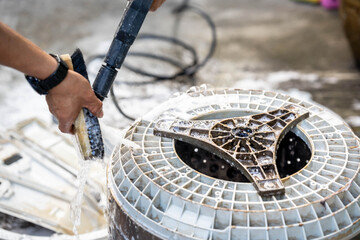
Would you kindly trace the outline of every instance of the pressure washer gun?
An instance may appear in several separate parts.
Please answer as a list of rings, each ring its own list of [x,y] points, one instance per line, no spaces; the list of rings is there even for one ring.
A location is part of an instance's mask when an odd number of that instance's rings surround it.
[[[129,0],[123,16],[119,24],[110,47],[106,55],[104,62],[97,75],[92,87],[97,97],[102,101],[106,98],[116,77],[118,69],[120,68],[127,54],[130,47],[134,42],[153,1],[151,0]],[[98,119],[94,116],[85,107],[78,116],[75,122],[75,135],[82,155],[85,160],[103,159],[104,155],[104,146],[102,136]],[[71,58],[76,72],[80,67],[79,73],[87,76],[85,63],[83,60],[81,52],[80,53],[74,53]],[[81,66],[78,65],[85,65],[85,71],[81,71]],[[79,62],[83,62],[83,64],[79,64]]]

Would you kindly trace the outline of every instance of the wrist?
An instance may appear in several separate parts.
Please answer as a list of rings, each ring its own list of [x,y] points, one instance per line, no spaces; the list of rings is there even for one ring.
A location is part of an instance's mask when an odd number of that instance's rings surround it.
[[[40,66],[38,70],[36,75],[33,76],[35,77],[42,81],[43,80],[49,77],[56,71],[58,67],[58,63],[56,59],[50,55],[47,55],[46,58],[46,63]]]
[[[72,79],[75,72],[69,69],[66,76],[65,77],[60,83],[52,88],[48,91],[48,94],[56,93],[57,94],[63,94],[65,90],[66,93],[67,92],[74,86],[69,85],[69,79]]]
[[[34,90],[40,94],[48,94],[49,90],[50,90],[55,87],[63,81],[66,77],[68,73],[68,67],[66,63],[57,55],[55,55],[51,54],[51,57],[57,62],[57,66],[54,72],[53,72],[47,77],[42,80],[36,77],[27,75],[25,76],[27,80],[34,89]]]

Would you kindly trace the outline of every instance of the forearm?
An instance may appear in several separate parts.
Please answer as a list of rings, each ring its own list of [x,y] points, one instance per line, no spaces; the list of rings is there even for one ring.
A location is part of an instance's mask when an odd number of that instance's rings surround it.
[[[16,69],[28,75],[36,77],[39,79],[44,79],[51,75],[57,67],[57,61],[49,55],[32,42],[22,36],[6,25],[0,22],[0,64],[8,66]]]

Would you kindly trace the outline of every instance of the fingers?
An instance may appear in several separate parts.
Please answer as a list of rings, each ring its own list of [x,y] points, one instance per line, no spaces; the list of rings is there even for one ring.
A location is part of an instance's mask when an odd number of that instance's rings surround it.
[[[98,118],[102,118],[104,114],[103,113],[102,107],[101,109],[97,116]]]
[[[98,99],[94,93],[92,88],[88,81],[79,74],[70,70],[69,70],[66,78],[57,86],[50,90],[48,95],[46,96],[46,100],[48,104],[50,112],[58,119],[59,123],[59,130],[64,133],[74,133],[73,125],[80,111],[83,107],[87,108],[94,116],[99,117],[103,116],[102,106],[102,102]]]
[[[74,127],[74,123],[82,107],[86,107],[93,115],[99,118],[103,117],[103,112],[102,107],[103,103],[97,98],[93,92],[90,93],[93,93],[88,95],[91,96],[81,100],[82,104],[78,98],[77,101],[65,104],[64,101],[54,101],[51,97],[47,96],[47,100],[49,107],[49,111],[57,118],[59,123],[58,127],[61,132],[66,133],[74,134],[75,130]]]
[[[59,122],[59,123],[58,127],[61,132],[66,133],[74,134],[73,123],[75,122],[73,121],[59,120],[58,118]]]
[[[103,117],[103,112],[102,107],[103,103],[94,95],[88,103],[84,105],[93,115],[99,118]]]
[[[150,11],[155,11],[167,0],[153,0],[152,4],[150,8]]]

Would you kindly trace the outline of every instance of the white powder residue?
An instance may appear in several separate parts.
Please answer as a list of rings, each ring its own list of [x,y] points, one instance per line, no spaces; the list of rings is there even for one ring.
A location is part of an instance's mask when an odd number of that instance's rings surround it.
[[[280,72],[276,72],[270,73],[265,80],[273,84],[278,84],[289,81],[294,80],[306,81],[310,82],[314,82],[318,80],[319,80],[319,76],[316,74],[307,74],[291,71],[278,71]]]
[[[360,110],[360,100],[355,99],[353,102],[352,107],[354,110]]]
[[[360,127],[360,116],[351,116],[349,117],[348,117],[345,119],[348,124],[355,127]]]
[[[304,91],[299,90],[295,88],[291,88],[293,89],[290,89],[284,92],[286,93],[286,94],[295,98],[296,98],[306,101],[312,101],[312,97],[311,93]]]
[[[47,106],[44,96],[41,96],[36,93],[27,82],[25,78],[20,74],[21,77],[23,77],[23,81],[19,80],[12,82],[6,82],[2,88],[3,88],[1,95],[0,113],[2,117],[0,120],[0,125],[6,128],[12,127],[19,122],[27,119],[35,117],[43,121],[47,122],[51,122],[52,118]],[[18,76],[17,74],[14,75]]]

